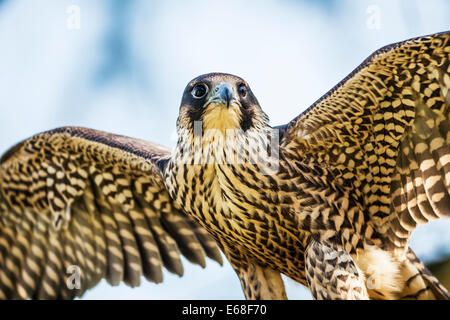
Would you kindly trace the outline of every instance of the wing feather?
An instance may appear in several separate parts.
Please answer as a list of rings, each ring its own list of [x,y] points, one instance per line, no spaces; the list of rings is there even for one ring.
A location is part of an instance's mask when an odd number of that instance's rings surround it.
[[[382,48],[374,53],[341,82],[304,112],[285,126],[281,146],[289,157],[297,159],[309,158],[329,168],[339,185],[355,198],[361,208],[368,213],[370,223],[374,224],[378,234],[384,234],[396,246],[405,248],[411,233],[418,224],[426,223],[431,220],[450,217],[450,31],[438,34],[412,39]]]
[[[183,269],[180,253],[193,263],[205,266],[205,255],[222,263],[217,245],[207,232],[183,212],[181,208],[171,199],[163,181],[161,170],[170,155],[170,150],[148,142],[84,128],[66,127],[42,133],[20,143],[4,154],[0,161],[0,298],[43,298],[47,299],[80,297],[88,289],[93,287],[104,277],[112,286],[124,282],[131,287],[139,285],[142,277],[154,282],[162,282],[162,267],[181,276]],[[73,276],[79,269],[81,277],[81,288],[72,288]]]

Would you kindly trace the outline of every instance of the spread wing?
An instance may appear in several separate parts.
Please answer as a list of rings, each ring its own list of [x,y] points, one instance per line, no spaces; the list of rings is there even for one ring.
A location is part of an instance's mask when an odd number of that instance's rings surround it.
[[[385,235],[389,242],[399,248],[405,248],[411,233],[417,225],[437,218],[450,217],[450,32],[412,39],[385,47],[375,52],[340,83],[303,113],[285,126],[281,146],[294,159],[311,159],[329,169],[342,187],[348,191],[362,207],[365,214],[380,234]]]
[[[144,141],[83,128],[67,127],[39,134],[15,146],[3,156],[0,162],[0,298],[71,298],[81,295],[104,278],[114,286],[122,281],[131,286],[138,286],[142,276],[153,282],[162,282],[162,266],[181,276],[183,272],[180,252],[191,262],[205,266],[205,255],[221,263],[221,255],[214,241],[206,231],[185,215],[170,197],[164,185],[160,169],[171,154],[169,149]],[[81,286],[78,290],[75,282],[78,274]]]

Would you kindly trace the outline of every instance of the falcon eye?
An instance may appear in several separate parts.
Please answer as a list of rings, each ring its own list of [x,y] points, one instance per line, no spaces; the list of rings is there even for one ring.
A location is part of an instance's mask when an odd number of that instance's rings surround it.
[[[206,94],[208,90],[208,87],[204,84],[198,84],[192,89],[191,93],[193,97],[198,99],[203,98]]]
[[[240,96],[245,97],[247,94],[247,89],[245,85],[246,84],[241,84],[238,89],[238,91],[240,95]]]

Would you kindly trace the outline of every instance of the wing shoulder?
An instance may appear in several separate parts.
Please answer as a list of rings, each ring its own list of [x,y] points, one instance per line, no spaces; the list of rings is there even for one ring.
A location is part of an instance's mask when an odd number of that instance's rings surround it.
[[[13,158],[20,161],[21,158],[27,159],[30,157],[41,155],[46,152],[55,153],[76,153],[85,152],[87,157],[91,151],[85,150],[95,150],[95,153],[104,155],[104,160],[114,161],[115,160],[130,161],[137,160],[150,163],[157,164],[170,157],[170,149],[160,145],[142,140],[87,128],[79,127],[63,127],[40,133],[17,144],[4,153],[0,160],[0,165],[5,166]]]
[[[326,113],[332,111],[331,108],[336,107],[333,100],[342,95],[345,96],[350,93],[348,90],[357,83],[369,72],[374,72],[379,79],[380,83],[373,83],[375,87],[382,87],[386,85],[387,80],[393,80],[388,77],[393,75],[391,72],[395,69],[399,70],[408,66],[412,63],[426,57],[428,61],[426,65],[440,64],[441,65],[445,62],[441,59],[448,59],[448,54],[450,39],[450,31],[447,31],[431,35],[418,37],[384,46],[374,52],[349,74],[331,89],[317,100],[309,107],[295,118],[286,124],[279,127],[284,129],[283,138],[280,144],[285,145],[297,137],[306,134],[305,127],[311,126],[307,132],[309,133],[320,128],[320,126],[334,119],[330,119],[324,118],[321,122],[317,115],[323,108]],[[345,109],[334,110],[338,117]],[[435,53],[441,53],[441,57],[435,55]],[[381,93],[380,98],[385,98]],[[348,102],[351,102],[350,96]],[[307,119],[311,119],[310,123]],[[339,105],[340,108],[344,106]]]

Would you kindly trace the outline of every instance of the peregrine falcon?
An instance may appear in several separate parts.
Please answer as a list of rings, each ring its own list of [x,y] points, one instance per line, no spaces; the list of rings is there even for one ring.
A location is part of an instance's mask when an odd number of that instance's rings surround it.
[[[344,79],[299,116],[283,126],[272,127],[246,81],[230,74],[213,73],[200,76],[189,82],[183,94],[177,122],[178,141],[174,151],[145,141],[79,127],[65,127],[38,134],[16,145],[4,154],[0,162],[0,298],[75,298],[105,278],[110,284],[139,285],[142,276],[153,282],[162,282],[162,267],[181,276],[183,272],[180,253],[191,262],[204,266],[206,256],[221,263],[220,249],[236,271],[247,299],[287,299],[281,273],[307,286],[315,299],[449,299],[450,295],[409,248],[409,239],[416,226],[435,219],[450,217],[450,31],[400,42],[377,50]],[[80,284],[72,287],[73,274],[67,270],[78,272]]]

